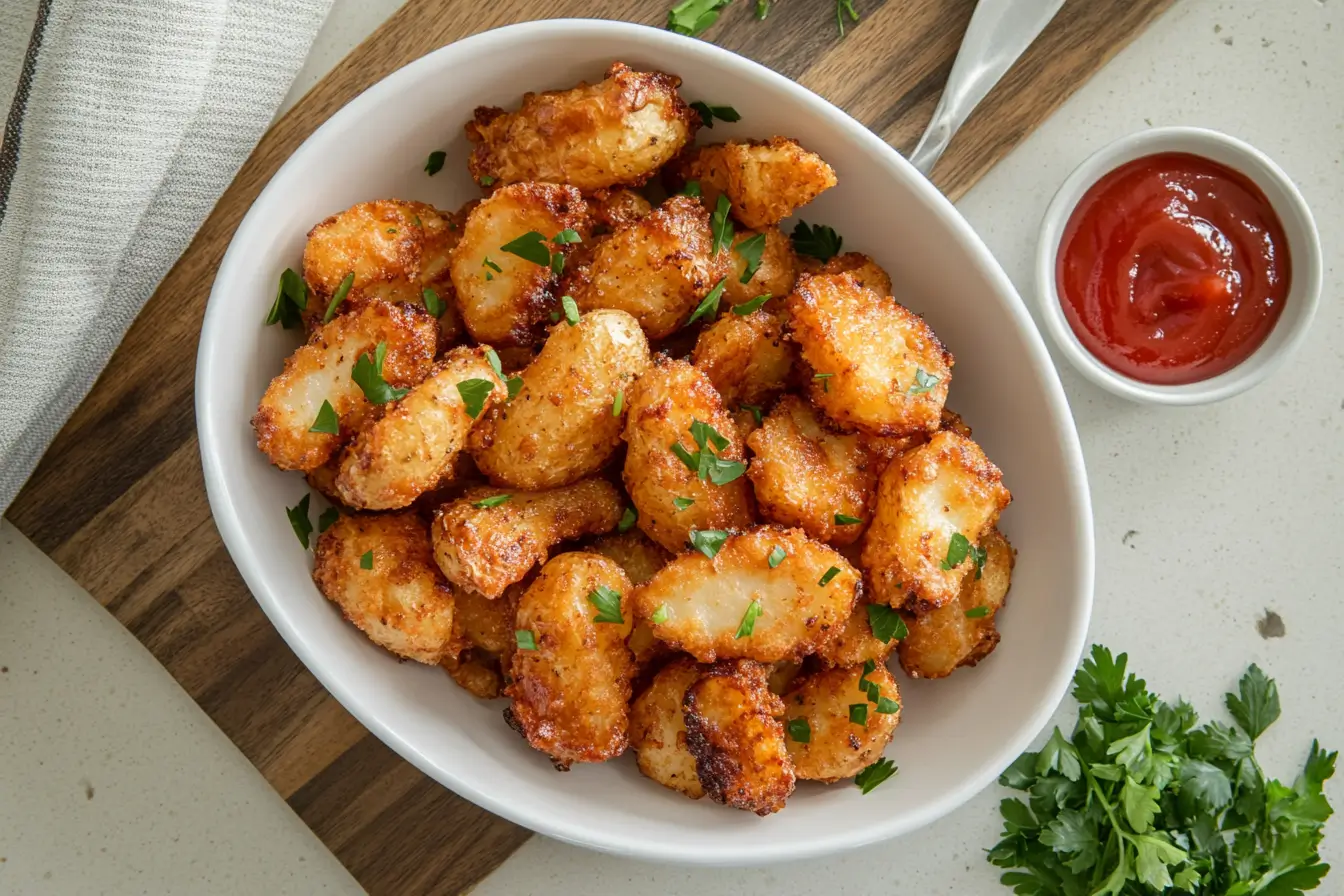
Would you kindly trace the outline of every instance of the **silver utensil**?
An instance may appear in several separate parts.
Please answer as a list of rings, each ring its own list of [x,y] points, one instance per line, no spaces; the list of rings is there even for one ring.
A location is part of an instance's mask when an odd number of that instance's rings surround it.
[[[979,0],[968,27],[941,97],[930,121],[919,142],[907,159],[927,177],[955,133],[1008,69],[1030,45],[1063,5],[1064,0]]]

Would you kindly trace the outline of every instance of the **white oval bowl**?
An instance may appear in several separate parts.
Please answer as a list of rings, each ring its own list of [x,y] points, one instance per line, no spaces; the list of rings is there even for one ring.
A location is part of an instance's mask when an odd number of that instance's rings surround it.
[[[1319,303],[1323,277],[1323,262],[1318,232],[1311,211],[1295,185],[1276,163],[1248,143],[1217,131],[1192,127],[1163,127],[1133,133],[1106,145],[1086,159],[1069,175],[1053,198],[1043,218],[1037,248],[1036,265],[1038,306],[1046,329],[1064,356],[1089,380],[1112,393],[1139,403],[1180,406],[1210,403],[1232,397],[1261,382],[1281,366],[1304,340]],[[1261,345],[1235,367],[1207,379],[1179,385],[1147,383],[1129,376],[1107,365],[1084,346],[1066,317],[1057,289],[1056,264],[1064,229],[1083,195],[1107,174],[1130,162],[1160,153],[1183,153],[1202,157],[1237,171],[1255,183],[1275,210],[1283,226],[1291,262],[1291,282],[1279,320]]]
[[[217,274],[205,317],[198,356],[196,399],[201,449],[210,503],[224,542],[257,601],[298,656],[339,701],[383,741],[431,777],[482,807],[549,836],[604,851],[653,860],[728,865],[799,859],[853,848],[914,830],[951,811],[984,787],[1027,746],[1063,697],[1085,638],[1092,600],[1094,549],[1089,497],[1079,440],[1059,381],[1040,337],[1006,275],[954,207],[896,152],[846,114],[787,78],[713,45],[646,27],[605,21],[555,20],[513,26],[476,35],[416,60],[367,90],[320,127],[279,170],[240,224]],[[905,719],[888,751],[901,773],[865,797],[850,782],[829,787],[802,782],[784,811],[768,819],[685,798],[640,777],[632,757],[559,774],[500,718],[502,703],[474,700],[437,669],[399,661],[366,641],[318,592],[310,579],[311,559],[296,543],[284,510],[309,491],[300,477],[273,469],[256,447],[249,421],[267,384],[297,343],[295,334],[261,326],[280,270],[299,264],[307,230],[326,216],[368,198],[403,197],[453,209],[478,192],[466,174],[463,126],[478,104],[515,107],[522,93],[598,79],[615,59],[682,75],[686,97],[734,105],[744,116],[740,125],[717,125],[706,137],[792,135],[834,165],[840,183],[805,210],[807,219],[836,226],[852,248],[871,253],[892,274],[900,300],[923,314],[958,358],[952,404],[974,425],[976,437],[1002,469],[1015,498],[1001,525],[1019,551],[1009,609],[1001,616],[1002,644],[983,664],[938,682],[902,681]],[[450,162],[434,179],[422,172],[427,153],[444,148]]]

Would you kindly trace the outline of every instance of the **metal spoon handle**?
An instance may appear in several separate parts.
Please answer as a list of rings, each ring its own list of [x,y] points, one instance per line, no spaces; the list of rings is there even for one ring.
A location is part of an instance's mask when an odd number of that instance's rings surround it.
[[[930,122],[908,160],[927,176],[948,145],[953,135],[1008,69],[1035,39],[1063,5],[1064,0],[979,0],[968,27],[944,90]]]

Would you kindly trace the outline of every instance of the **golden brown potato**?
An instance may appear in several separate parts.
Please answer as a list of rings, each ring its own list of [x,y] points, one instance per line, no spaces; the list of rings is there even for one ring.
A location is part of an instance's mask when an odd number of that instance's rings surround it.
[[[776,136],[764,141],[732,142],[702,146],[689,151],[674,163],[671,174],[682,182],[693,180],[699,181],[702,198],[708,208],[715,208],[719,194],[726,194],[731,202],[733,216],[749,229],[761,230],[774,226],[837,182],[834,171],[823,159],[802,147],[793,139]]]
[[[544,326],[551,312],[559,307],[558,295],[553,292],[556,277],[551,268],[503,250],[505,245],[534,231],[546,239],[541,245],[551,253],[567,254],[573,244],[558,245],[550,241],[568,228],[586,238],[586,204],[576,189],[549,183],[522,183],[499,188],[471,211],[464,226],[462,238],[454,250],[449,268],[462,320],[474,340],[498,345],[526,345],[541,341]]]
[[[576,326],[563,321],[553,327],[540,355],[521,373],[523,385],[514,398],[487,414],[472,433],[471,451],[478,466],[496,485],[538,490],[572,483],[601,469],[619,450],[625,419],[625,399],[634,381],[651,363],[647,342],[636,320],[621,310],[601,310],[582,315]],[[620,411],[613,414],[619,397]]]
[[[806,674],[797,679],[784,697],[788,752],[794,764],[798,778],[829,783],[854,776],[881,756],[900,721],[900,697],[897,684],[884,665],[878,663],[865,675],[865,666],[827,669]],[[877,684],[880,700],[873,701],[860,679]],[[806,725],[806,740],[798,739],[803,736],[803,721]],[[856,722],[857,714],[863,714],[863,723]]]
[[[401,657],[433,665],[454,651],[454,600],[452,592],[433,561],[426,524],[416,513],[343,515],[316,539],[313,578],[320,592],[340,608],[343,615],[375,643]]]
[[[864,597],[856,602],[849,617],[832,639],[820,647],[816,654],[817,659],[825,666],[856,666],[870,660],[883,665],[898,643],[895,637],[885,642],[879,639],[874,632],[869,609],[871,602]],[[884,605],[879,605],[881,614],[897,612]]]
[[[625,486],[639,514],[638,526],[662,547],[675,552],[683,549],[692,529],[742,529],[752,524],[754,516],[749,484],[744,476],[743,444],[720,399],[706,376],[685,362],[660,357],[627,394],[628,414],[624,436],[628,446],[624,470]],[[677,443],[692,456],[701,451],[716,456],[716,471],[702,479],[671,448]],[[719,439],[707,439],[704,449],[699,448],[692,426],[698,422],[714,428]]]
[[[648,199],[633,190],[628,189],[604,190],[597,190],[593,195],[587,198],[590,218],[590,226],[594,232],[605,233],[628,226],[648,215],[652,210],[652,206]]]
[[[875,436],[860,432],[860,442],[867,451],[878,460],[879,466],[884,469],[891,460],[911,449],[927,442],[932,433],[922,431],[911,435],[901,436]],[[972,430],[956,412],[950,410],[945,406],[941,412],[940,429],[953,431],[968,438],[972,437]]]
[[[683,699],[687,691],[700,677],[701,667],[688,657],[682,657],[664,666],[632,704],[630,719],[630,745],[637,753],[638,767],[645,776],[692,799],[698,799],[705,794],[697,775],[696,761],[686,745],[686,730],[682,707]]]
[[[518,646],[511,663],[512,682],[504,692],[513,700],[507,718],[535,748],[551,756],[558,769],[565,769],[573,762],[600,762],[622,754],[627,744],[631,682],[634,668],[625,640],[631,628],[629,611],[620,612],[621,621],[602,622],[594,597],[614,591],[623,606],[631,588],[628,580],[615,562],[594,554],[574,552],[559,555],[546,563],[536,581],[520,598],[516,619]]]
[[[495,699],[500,697],[505,686],[502,661],[500,657],[478,648],[467,647],[458,654],[449,653],[439,664],[454,682],[474,696],[483,699]]]
[[[400,400],[388,405],[382,417],[364,428],[345,451],[335,485],[343,503],[351,507],[377,510],[403,508],[434,487],[451,471],[473,425],[487,411],[504,400],[507,387],[494,372],[483,347],[469,348],[464,346],[453,349],[435,365],[430,375]],[[490,387],[474,417],[469,414],[460,388],[470,389],[483,383]]]
[[[394,388],[407,388],[421,381],[430,371],[436,349],[436,323],[424,310],[408,305],[393,305],[374,298],[350,314],[340,315],[313,333],[308,342],[285,360],[284,371],[271,381],[252,420],[260,449],[281,469],[309,472],[325,464],[336,450],[360,429],[373,406],[351,376],[358,358],[367,354],[372,362],[379,344],[386,347],[381,376]],[[311,432],[325,400],[330,403],[340,425],[338,434]]]
[[[545,561],[551,548],[562,542],[590,534],[600,534],[614,529],[625,506],[617,489],[602,479],[591,479],[547,491],[506,493],[497,488],[471,488],[460,498],[442,507],[433,521],[432,536],[434,557],[447,579],[458,587],[474,590],[492,599],[500,596],[508,586],[521,580],[535,565]],[[509,499],[497,504],[492,501],[507,494]]]
[[[957,600],[908,621],[909,634],[898,647],[902,668],[913,678],[940,678],[949,675],[958,667],[975,665],[993,651],[1000,639],[994,618],[1004,603],[1010,586],[1014,557],[1010,544],[995,527],[981,537],[981,546],[987,554],[981,573],[965,575]],[[967,616],[981,607],[987,608],[982,616]]]
[[[672,559],[672,555],[637,529],[621,534],[610,534],[594,540],[586,549],[612,559],[621,566],[634,587],[645,583]],[[655,638],[647,621],[637,618],[627,642],[641,675],[674,652],[669,647]]]
[[[725,286],[724,303],[730,305],[740,305],[764,294],[772,295],[775,300],[768,307],[782,307],[784,299],[792,289],[798,274],[798,262],[789,239],[775,226],[759,231],[740,231],[735,235],[732,256],[733,265]],[[746,283],[741,280],[747,269],[747,260],[741,253],[741,245],[749,240],[756,241],[760,235],[764,236],[759,267]]]
[[[329,460],[321,466],[309,471],[305,474],[305,479],[309,486],[335,504],[341,504],[341,499],[336,489],[336,479],[339,473],[340,465],[340,454],[333,454]]]
[[[874,435],[897,436],[937,429],[950,382],[953,359],[924,320],[893,301],[859,285],[852,274],[803,276],[787,301],[792,339],[800,345],[801,356],[810,368],[809,399],[833,421],[846,430],[858,429]]]
[[[692,357],[693,366],[705,373],[727,406],[735,409],[745,404],[760,407],[772,401],[786,386],[797,355],[796,347],[785,338],[782,317],[765,309],[743,316],[732,313],[723,315],[700,333]]]
[[[861,576],[839,553],[806,537],[802,531],[762,526],[740,535],[728,537],[712,560],[699,550],[681,555],[634,592],[633,604],[637,617],[649,620],[656,637],[704,662],[740,656],[766,663],[801,658],[825,645],[851,614]]]
[[[732,261],[727,247],[714,254],[709,214],[698,201],[686,196],[673,196],[651,213],[603,238],[593,250],[591,264],[578,268],[562,282],[559,293],[571,295],[582,312],[606,308],[624,310],[636,318],[650,339],[662,339],[683,326],[701,300],[730,273]]]
[[[889,465],[879,480],[875,515],[865,538],[862,560],[873,599],[922,614],[955,600],[966,574],[975,567],[974,554],[983,533],[992,526],[1011,499],[1010,491],[1002,485],[1002,472],[987,458],[976,443],[951,431],[940,431],[926,444],[907,452]],[[957,534],[970,543],[971,550],[951,568],[946,568],[951,542]]]
[[[765,816],[781,810],[795,786],[794,768],[785,744],[783,727],[778,719],[784,708],[780,698],[768,690],[766,667],[748,660],[727,660],[710,667],[687,691],[682,702],[687,745],[696,762],[697,776],[705,792],[716,802]]]
[[[857,436],[826,431],[812,407],[796,396],[788,395],[782,398],[746,443],[753,453],[748,471],[761,515],[768,521],[803,529],[809,537],[838,546],[852,543],[859,538],[870,517],[878,472],[873,458],[862,447]]]
[[[525,94],[520,109],[510,114],[499,108],[479,107],[465,129],[469,140],[475,145],[467,166],[475,180],[490,177],[500,182],[549,181],[568,184],[586,192],[617,185],[640,185],[691,141],[699,125],[699,116],[684,103],[677,92],[681,79],[662,72],[635,72],[623,63],[614,62],[600,83],[590,85],[583,83],[569,90]]]
[[[531,576],[508,588],[499,599],[490,599],[476,592],[461,588],[454,589],[454,639],[461,653],[445,657],[441,664],[452,680],[482,700],[500,697],[515,646],[515,623],[516,609],[520,598],[536,576]]]
[[[885,297],[893,294],[892,278],[872,258],[862,253],[850,252],[833,257],[824,263],[812,258],[807,258],[802,265],[810,274],[833,274],[850,273],[859,284]]]
[[[780,695],[787,691],[793,680],[801,673],[802,663],[791,661],[781,661],[772,665],[768,678],[769,689],[775,694]]]

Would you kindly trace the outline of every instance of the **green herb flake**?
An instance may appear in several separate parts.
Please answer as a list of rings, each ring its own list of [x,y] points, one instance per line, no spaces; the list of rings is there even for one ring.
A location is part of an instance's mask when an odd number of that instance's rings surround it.
[[[340,430],[339,419],[333,407],[328,400],[324,400],[309,431],[310,432],[337,435]]]
[[[758,233],[739,242],[734,246],[734,250],[746,263],[743,273],[739,276],[739,282],[744,285],[750,282],[760,268],[766,240],[766,233]]]
[[[655,625],[662,624],[667,621],[668,615],[667,605],[664,603],[659,606],[649,618],[650,622]]]
[[[446,304],[432,288],[426,287],[422,290],[422,297],[426,309],[434,318],[441,318],[446,310]]]
[[[852,516],[838,512],[834,513],[834,523],[837,525],[852,525],[862,523],[862,519],[857,517]]]
[[[905,622],[896,610],[888,606],[880,604],[868,604],[867,611],[871,628],[875,637],[884,644],[890,643],[894,637],[898,640],[907,637],[908,629]]]
[[[487,361],[496,376],[503,379],[502,362],[494,348],[486,347],[484,353]]]
[[[836,374],[832,373],[819,373],[813,375],[812,379],[821,381],[823,388],[823,392],[828,393],[829,391],[829,380]]]
[[[893,776],[898,771],[893,760],[882,758],[862,770],[855,776],[854,782],[864,796],[868,794],[879,785]]]
[[[508,400],[513,400],[521,390],[524,384],[522,377],[517,375],[511,375],[506,379],[507,395]]]
[[[915,374],[914,381],[907,391],[907,395],[912,396],[926,393],[930,391],[937,385],[940,380],[938,376],[926,373],[922,368],[917,368]]]
[[[446,159],[446,152],[441,150],[435,150],[429,154],[423,170],[430,176],[434,176],[442,170]]]
[[[502,272],[502,268],[487,255],[483,258],[482,266],[488,268],[496,273]]]
[[[379,342],[371,356],[367,353],[360,355],[353,366],[350,378],[361,388],[367,400],[376,405],[382,405],[394,400],[398,400],[406,395],[409,389],[392,387],[383,377],[383,370],[387,349],[386,342]]]
[[[731,203],[727,196],[721,193],[718,197],[715,210],[711,217],[711,228],[713,238],[711,248],[711,256],[715,256],[725,248],[731,245],[734,235],[734,229],[730,217]]]
[[[752,600],[745,611],[735,635],[735,639],[739,639],[751,636],[754,630],[755,622],[762,613],[761,605],[759,600]]]
[[[789,738],[795,742],[806,744],[810,742],[811,734],[810,726],[808,720],[802,717],[791,719],[787,722],[786,729]]]
[[[779,546],[774,546],[767,557],[767,561],[769,568],[773,569],[778,567],[786,558],[787,554],[783,548]]]
[[[719,304],[726,285],[726,278],[724,278],[702,299],[686,322],[684,326],[689,326],[702,318],[712,319],[716,316]]]
[[[868,713],[868,703],[849,704],[849,721],[854,724],[866,726]]]
[[[694,37],[699,35],[717,21],[721,10],[731,4],[732,0],[684,0],[669,10],[666,28],[680,34]]]
[[[478,183],[482,186],[487,187],[491,186],[496,182],[497,178],[491,175],[482,175],[479,179]]]
[[[701,188],[698,180],[687,180],[680,194],[694,198],[701,198]]]
[[[521,650],[530,650],[534,651],[538,649],[535,634],[530,630],[515,630],[515,640],[517,648]]]
[[[840,38],[844,38],[846,31],[845,20],[847,16],[851,22],[858,22],[860,17],[853,5],[853,0],[836,0],[836,20]]]
[[[468,416],[473,419],[478,418],[484,407],[487,398],[495,386],[495,382],[486,379],[476,378],[471,378],[458,383],[456,387]]]
[[[818,582],[818,585],[823,587],[827,585],[840,573],[840,568],[832,566],[827,569]]]
[[[823,262],[828,261],[840,253],[844,239],[838,235],[834,229],[824,225],[811,226],[800,220],[793,230],[791,237],[795,251],[799,254],[815,258]]]
[[[732,311],[735,315],[746,316],[751,314],[763,307],[773,296],[769,293],[765,293],[746,302],[733,306]]]
[[[629,506],[624,511],[618,523],[617,528],[618,533],[623,534],[629,531],[636,525],[638,518],[638,512],[633,506]]]
[[[360,558],[359,564],[361,569],[366,570],[373,570],[373,550],[368,550]]]
[[[516,256],[543,267],[549,267],[551,263],[551,252],[544,235],[537,231],[530,231],[499,247],[502,251]]]
[[[564,317],[569,326],[576,326],[580,320],[580,313],[575,300],[571,296],[567,295],[562,297],[562,305]]]
[[[984,618],[989,613],[989,607],[985,605],[981,605],[972,608],[965,611],[964,616],[969,619],[975,619]]]
[[[479,509],[488,509],[497,507],[507,502],[512,498],[512,494],[501,494],[488,497],[474,502],[472,506]]]
[[[558,233],[554,238],[552,242],[558,245],[565,245],[581,243],[582,241],[581,235],[575,230],[570,228],[566,228]]]
[[[276,297],[264,321],[265,325],[281,324],[284,329],[291,329],[303,326],[302,313],[307,308],[307,286],[302,277],[294,269],[287,268],[280,276]]]
[[[689,534],[689,542],[692,548],[698,550],[711,560],[715,557],[729,536],[727,532],[722,530],[698,530],[692,529]]]
[[[677,512],[683,511],[691,506],[695,503],[694,499],[685,497],[675,497],[672,501]]]
[[[323,324],[329,323],[335,316],[337,307],[345,300],[354,282],[355,274],[351,270],[342,280],[335,291],[325,312],[322,320]]]
[[[612,417],[620,417],[624,408],[624,395],[623,390],[618,390],[613,400],[611,413]]]
[[[310,494],[305,494],[294,507],[286,509],[288,518],[295,534],[305,549],[309,548],[309,541],[313,528],[309,516]]]
[[[332,525],[339,520],[341,515],[339,509],[335,507],[329,507],[320,514],[318,522],[318,533],[324,532]]]
[[[624,620],[621,611],[621,594],[605,585],[600,585],[589,593],[587,600],[599,611],[593,619],[595,623],[618,624],[623,624]]]
[[[702,101],[697,101],[689,104],[691,108],[697,111],[705,127],[712,129],[716,119],[731,123],[740,121],[741,115],[731,106],[718,105],[718,106],[710,105]]]
[[[759,406],[754,405],[742,404],[739,409],[750,412],[755,422],[758,426],[763,424],[763,408]]]
[[[942,570],[952,570],[961,564],[967,557],[970,551],[971,545],[968,539],[961,532],[955,532],[950,539],[945,559],[940,563]]]
[[[875,702],[876,704],[875,711],[880,714],[892,714],[897,713],[900,709],[900,705],[898,701],[884,696],[879,696]]]

